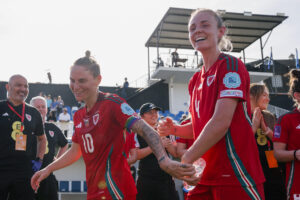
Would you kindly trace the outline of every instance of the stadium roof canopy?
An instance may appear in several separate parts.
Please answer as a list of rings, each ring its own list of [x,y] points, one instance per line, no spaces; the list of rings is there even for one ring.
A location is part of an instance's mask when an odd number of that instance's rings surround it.
[[[251,12],[237,13],[227,12],[223,10],[218,10],[225,24],[228,29],[228,35],[233,45],[233,52],[240,52],[242,51],[258,39],[261,39],[262,36],[271,31],[283,21],[288,17],[283,14],[279,13],[276,15],[262,15],[252,14]],[[171,7],[164,16],[155,29],[148,40],[145,45],[147,47],[189,49],[193,49],[189,41],[188,32],[187,28],[189,19],[191,14],[194,10],[190,9],[176,8]],[[261,50],[264,48],[261,46]]]

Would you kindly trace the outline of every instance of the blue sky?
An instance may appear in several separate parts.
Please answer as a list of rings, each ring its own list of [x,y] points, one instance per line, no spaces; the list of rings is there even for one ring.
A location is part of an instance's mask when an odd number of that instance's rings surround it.
[[[300,51],[299,23],[300,15],[299,10],[300,2],[296,0],[254,0],[250,1],[238,0],[153,0],[149,1],[135,0],[129,0],[125,1],[119,0],[102,1],[98,0],[18,0],[0,0],[0,64],[1,68],[0,81],[7,81],[10,75],[18,73],[23,74],[31,82],[48,82],[46,73],[50,71],[53,78],[53,83],[69,83],[69,68],[76,59],[84,55],[85,50],[89,49],[101,66],[101,71],[103,78],[101,86],[109,86],[122,85],[124,77],[128,77],[131,87],[141,83],[147,76],[147,50],[145,43],[169,7],[176,7],[193,9],[197,8],[224,9],[229,12],[239,12],[250,11],[254,14],[268,14],[285,13],[289,18],[274,30],[264,50],[264,56],[270,55],[270,46],[273,46],[273,58],[287,58],[291,53],[295,53],[295,47]],[[246,57],[260,59],[259,41],[246,49]]]

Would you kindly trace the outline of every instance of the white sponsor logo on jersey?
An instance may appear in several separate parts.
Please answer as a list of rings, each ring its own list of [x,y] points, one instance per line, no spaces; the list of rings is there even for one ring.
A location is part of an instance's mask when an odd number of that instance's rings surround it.
[[[300,129],[300,123],[296,128],[296,129]]]
[[[223,85],[224,83],[225,87],[230,88],[236,88],[240,86],[241,84],[241,82],[239,74],[235,72],[228,72],[223,79]]]
[[[27,114],[26,113],[26,117],[28,121],[31,121],[32,118],[31,115]]]
[[[99,120],[99,113],[95,114],[93,117],[93,122],[95,126],[98,122]]]
[[[49,131],[49,134],[52,138],[54,136],[54,132],[53,131]]]
[[[212,75],[208,77],[207,78],[207,86],[210,86],[214,80],[215,76],[216,75]]]
[[[6,112],[7,113],[2,114],[2,116],[8,116],[10,115]]]
[[[124,114],[128,115],[132,115],[136,112],[126,103],[122,103],[121,105],[121,109]]]
[[[222,90],[220,93],[220,97],[241,97],[242,99],[243,95],[243,91],[239,90]]]
[[[82,123],[80,122],[79,124],[74,127],[76,128],[81,128],[82,127]]]

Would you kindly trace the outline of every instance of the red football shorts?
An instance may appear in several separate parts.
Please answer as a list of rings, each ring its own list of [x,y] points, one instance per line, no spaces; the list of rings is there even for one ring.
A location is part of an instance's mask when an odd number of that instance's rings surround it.
[[[188,197],[187,200],[231,200],[235,199],[246,200],[250,200],[255,199],[260,200],[264,200],[264,193],[263,184],[259,184],[254,188],[250,188],[244,189],[243,187],[239,186],[215,186],[197,185],[195,189],[188,193]]]

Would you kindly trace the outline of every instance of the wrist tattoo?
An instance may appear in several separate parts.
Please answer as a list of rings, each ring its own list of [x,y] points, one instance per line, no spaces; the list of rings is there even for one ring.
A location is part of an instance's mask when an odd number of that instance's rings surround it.
[[[158,161],[159,163],[165,159],[165,156],[161,157]]]

